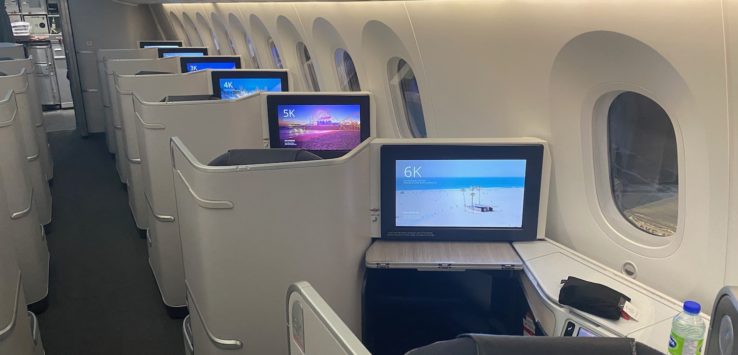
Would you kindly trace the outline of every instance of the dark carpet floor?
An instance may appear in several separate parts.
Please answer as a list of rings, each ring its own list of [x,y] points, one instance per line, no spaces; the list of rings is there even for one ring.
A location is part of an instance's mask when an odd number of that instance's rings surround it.
[[[48,134],[55,165],[53,188],[53,221],[48,241],[51,257],[49,307],[39,318],[41,333],[47,355],[122,354],[182,354],[184,350],[181,332],[181,320],[170,319],[164,309],[158,289],[148,264],[145,240],[139,238],[127,201],[127,194],[119,180],[113,160],[107,150],[104,135],[93,135],[83,139],[75,132],[61,132]]]

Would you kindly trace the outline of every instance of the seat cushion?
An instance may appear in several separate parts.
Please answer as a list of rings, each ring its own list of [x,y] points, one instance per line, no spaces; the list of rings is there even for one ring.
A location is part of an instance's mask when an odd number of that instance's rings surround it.
[[[215,158],[208,164],[211,166],[226,166],[241,165],[262,164],[288,162],[300,161],[321,160],[322,158],[308,151],[300,149],[233,149]]]

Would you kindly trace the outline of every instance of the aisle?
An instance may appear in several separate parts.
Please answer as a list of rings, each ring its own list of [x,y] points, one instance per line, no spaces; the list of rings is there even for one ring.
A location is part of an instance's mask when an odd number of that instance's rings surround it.
[[[104,135],[93,135],[85,139],[73,132],[57,132],[48,134],[55,165],[53,185],[53,221],[48,243],[51,255],[49,310],[39,316],[42,338],[48,355],[87,354],[180,354],[184,352],[180,320],[172,320],[167,315],[148,263],[145,241],[138,236],[127,202],[127,195],[116,173],[114,160],[107,150]]]

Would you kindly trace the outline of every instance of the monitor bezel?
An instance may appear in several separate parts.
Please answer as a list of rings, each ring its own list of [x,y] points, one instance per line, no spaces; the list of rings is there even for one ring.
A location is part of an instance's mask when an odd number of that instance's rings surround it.
[[[156,46],[166,45],[170,46],[174,45],[178,47],[175,48],[179,48],[183,47],[183,42],[181,41],[157,41],[153,40],[155,41],[139,41],[139,48],[141,49],[152,48],[162,48]],[[166,48],[170,48],[172,47],[168,47]]]
[[[203,63],[210,63],[233,62],[237,68],[224,70],[237,70],[242,68],[241,60],[241,56],[214,56],[192,57],[188,57],[180,57],[180,67],[181,73],[190,73],[187,70],[187,65],[194,62]],[[207,69],[201,69],[204,70],[209,70]],[[223,70],[225,69],[218,69]]]
[[[157,54],[158,58],[163,58],[163,53],[179,53],[198,52],[202,53],[203,57],[208,56],[208,48],[204,47],[177,47],[175,48],[157,48]],[[203,58],[201,57],[195,57],[198,58]]]
[[[370,123],[370,99],[369,95],[343,95],[318,94],[314,95],[267,95],[267,114],[270,148],[296,148],[294,147],[283,147],[280,145],[279,132],[279,123],[277,107],[281,105],[347,105],[358,104],[360,107],[360,142],[363,142],[370,137],[371,132]],[[317,150],[305,149],[325,159],[336,158],[344,155],[351,150]]]
[[[539,144],[511,145],[507,144],[493,145],[385,145],[380,148],[380,197],[381,219],[381,238],[395,240],[432,241],[520,241],[533,240],[537,238],[544,154],[544,146]],[[479,227],[440,227],[418,226],[408,227],[396,225],[396,160],[464,160],[466,159],[475,160],[526,159],[525,191],[523,201],[523,216],[521,228]]]
[[[284,71],[256,70],[212,70],[211,75],[211,83],[214,97],[216,96],[222,99],[221,95],[220,80],[226,78],[242,79],[261,78],[279,78],[281,81],[282,92],[286,92],[289,91],[289,86],[288,73]]]

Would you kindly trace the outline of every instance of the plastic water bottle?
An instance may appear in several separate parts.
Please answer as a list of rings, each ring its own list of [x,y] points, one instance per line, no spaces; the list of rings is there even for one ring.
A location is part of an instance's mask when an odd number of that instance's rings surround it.
[[[674,355],[700,355],[704,339],[706,327],[704,320],[699,315],[701,308],[700,304],[694,301],[685,301],[683,307],[683,311],[674,317],[669,342],[669,354]]]

